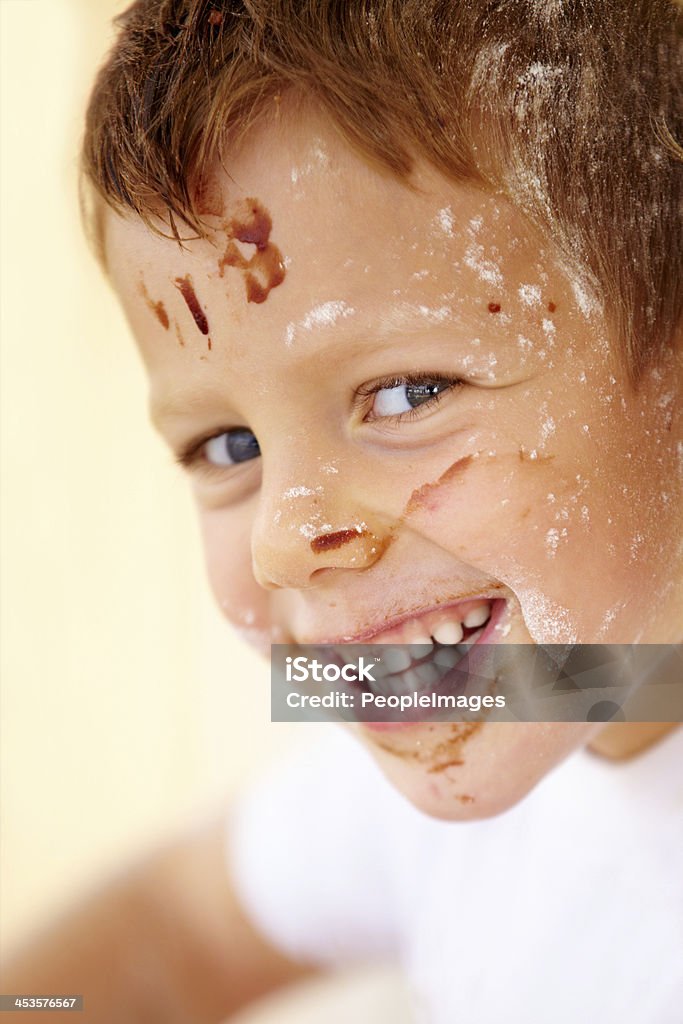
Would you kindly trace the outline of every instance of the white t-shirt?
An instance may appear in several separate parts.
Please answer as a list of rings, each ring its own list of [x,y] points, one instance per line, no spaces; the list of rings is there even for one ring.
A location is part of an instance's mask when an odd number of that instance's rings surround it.
[[[580,749],[551,773],[519,805],[491,820],[449,824],[424,817],[393,790],[360,745],[333,726],[312,726],[324,730],[324,743],[281,768],[244,799],[231,823],[229,856],[238,891],[256,926],[278,947],[293,957],[335,966],[375,957],[398,959],[416,991],[416,1020],[436,1024],[680,1024],[683,1019],[683,728],[632,760],[614,764]]]

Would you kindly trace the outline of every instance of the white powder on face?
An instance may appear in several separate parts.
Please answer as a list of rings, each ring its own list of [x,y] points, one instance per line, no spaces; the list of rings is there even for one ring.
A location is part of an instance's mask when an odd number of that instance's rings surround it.
[[[541,288],[536,285],[524,284],[519,287],[518,292],[519,297],[522,303],[529,307],[540,304],[542,300]]]
[[[556,327],[553,321],[547,319],[543,319],[542,324],[542,328],[551,347],[554,343],[556,331]]]
[[[314,519],[298,526],[299,531],[306,539],[311,540],[315,538],[320,532],[319,522]]]
[[[454,219],[452,210],[450,206],[446,206],[440,210],[437,215],[437,224],[441,231],[449,237],[453,237]]]
[[[315,138],[310,151],[310,159],[304,164],[298,167],[292,167],[290,177],[293,184],[297,184],[301,179],[320,168],[328,167],[330,163],[330,158],[323,145],[322,140]]]
[[[355,309],[342,300],[337,301],[329,301],[315,307],[308,312],[301,322],[301,327],[306,330],[310,330],[314,327],[332,325],[337,322],[340,318],[344,318],[354,315]]]
[[[321,472],[328,474],[338,474],[339,471],[335,464],[331,463],[326,463],[321,466]]]
[[[552,528],[547,531],[545,541],[545,545],[549,556],[554,557],[560,542],[560,532],[557,528]]]
[[[346,318],[355,314],[355,309],[342,300],[334,300],[317,305],[310,310],[299,323],[290,322],[285,329],[285,343],[287,347],[292,347],[299,329],[309,331],[317,327],[333,326],[339,319]]]
[[[541,446],[556,432],[556,425],[554,419],[550,416],[549,416],[541,423]]]
[[[516,590],[526,625],[534,643],[546,643],[573,644],[577,642],[577,634],[575,626],[568,610],[554,601],[537,589],[528,588],[521,590]]]
[[[465,254],[464,261],[466,265],[476,272],[481,280],[497,288],[503,288],[503,277],[499,265],[493,260],[484,258],[484,247],[478,243],[473,242],[468,247]]]
[[[605,637],[609,629],[616,619],[619,613],[625,609],[627,602],[623,600],[618,602],[606,611],[596,634],[596,639],[601,639]]]
[[[577,306],[582,314],[586,319],[590,319],[601,312],[601,305],[597,298],[589,289],[586,284],[575,278],[571,278],[571,284]]]
[[[290,500],[294,498],[306,496],[311,496],[317,493],[321,493],[322,488],[317,488],[314,490],[302,485],[289,488],[282,495],[283,499]]]
[[[452,309],[448,306],[443,306],[436,308],[431,308],[420,304],[417,308],[417,312],[423,317],[433,322],[442,322],[447,319],[452,315]]]

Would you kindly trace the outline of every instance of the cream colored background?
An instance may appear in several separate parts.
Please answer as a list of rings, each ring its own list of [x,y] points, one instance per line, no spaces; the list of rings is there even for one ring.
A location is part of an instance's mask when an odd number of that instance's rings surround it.
[[[144,378],[120,311],[83,241],[77,209],[77,153],[85,95],[110,38],[109,19],[123,5],[105,0],[0,0],[2,91],[2,710],[2,818],[1,877],[3,950],[100,876],[189,818],[226,803],[234,789],[307,728],[269,724],[267,669],[232,636],[213,608],[203,578],[199,546],[186,484],[146,421]],[[350,1019],[399,1020],[399,1009],[386,1001],[400,999],[397,982],[372,978],[272,1009],[263,1020]]]
[[[147,423],[145,384],[124,320],[81,235],[77,204],[77,153],[85,95],[109,38],[108,19],[121,3],[68,0],[2,0],[2,192],[3,212],[2,291],[3,521],[2,854],[4,935],[14,935],[130,851],[217,800],[289,738],[284,727],[269,725],[267,671],[232,635],[213,608],[205,587],[188,486]]]

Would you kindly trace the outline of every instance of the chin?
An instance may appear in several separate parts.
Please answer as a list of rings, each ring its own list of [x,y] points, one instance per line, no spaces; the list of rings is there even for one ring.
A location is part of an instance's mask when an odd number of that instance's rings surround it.
[[[392,729],[359,727],[358,731],[364,744],[372,753],[386,777],[398,791],[420,811],[436,819],[458,821],[490,818],[509,810],[521,801],[554,769],[568,756],[586,743],[600,727],[593,723],[480,723],[473,722],[414,726]]]

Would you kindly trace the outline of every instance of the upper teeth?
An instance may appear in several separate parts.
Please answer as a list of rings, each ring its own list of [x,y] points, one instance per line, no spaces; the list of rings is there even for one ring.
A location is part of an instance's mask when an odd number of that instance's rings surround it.
[[[492,605],[490,600],[479,599],[474,601],[468,601],[447,609],[430,612],[418,620],[410,620],[400,626],[372,638],[369,642],[396,645],[409,645],[421,649],[414,652],[414,657],[425,656],[429,653],[433,641],[445,645],[456,645],[462,642],[465,629],[476,629],[484,625],[490,617]]]
[[[384,664],[390,673],[406,673],[412,666],[431,655],[442,670],[455,664],[458,658],[457,645],[464,643],[468,646],[477,641],[483,632],[483,626],[490,618],[492,607],[491,600],[479,599],[463,602],[446,609],[429,612],[418,620],[412,619],[395,628],[373,637],[364,643],[371,645],[375,644],[392,645],[383,657]],[[348,654],[346,646],[336,647],[337,654],[344,660]],[[464,641],[464,629],[477,632],[470,632]],[[434,641],[440,646],[434,651]]]
[[[463,628],[460,621],[447,620],[438,624],[433,631],[433,635],[436,641],[441,644],[459,644],[463,637]]]

